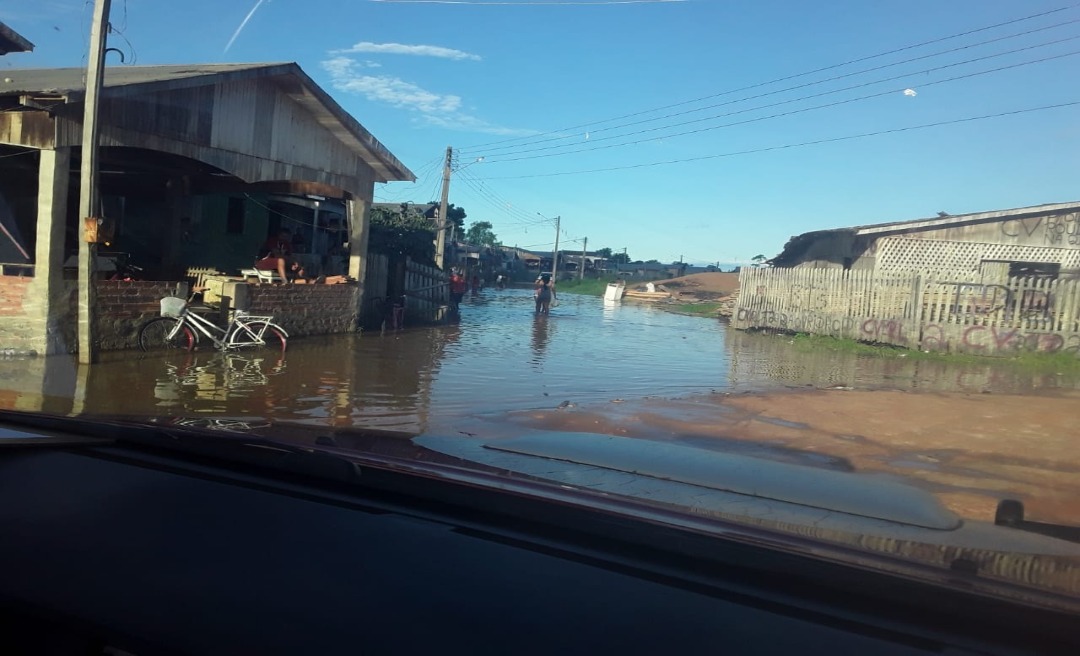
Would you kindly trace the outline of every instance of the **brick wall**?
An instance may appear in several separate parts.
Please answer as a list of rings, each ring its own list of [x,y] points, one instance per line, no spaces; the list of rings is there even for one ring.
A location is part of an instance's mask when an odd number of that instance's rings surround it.
[[[0,354],[7,354],[11,353],[24,354],[31,350],[31,338],[35,328],[27,318],[24,304],[32,278],[0,275]]]
[[[30,277],[0,275],[0,317],[22,316],[24,314],[23,303],[29,285],[34,279]]]
[[[352,332],[357,327],[359,286],[355,284],[333,285],[249,285],[250,314],[274,315],[276,323],[282,326],[291,337]]]
[[[167,281],[97,281],[96,285],[97,297],[96,329],[98,341],[102,350],[111,350],[137,348],[137,337],[140,326],[148,319],[160,315],[160,298],[177,295],[177,286],[181,286],[180,295],[186,294],[186,284]]]

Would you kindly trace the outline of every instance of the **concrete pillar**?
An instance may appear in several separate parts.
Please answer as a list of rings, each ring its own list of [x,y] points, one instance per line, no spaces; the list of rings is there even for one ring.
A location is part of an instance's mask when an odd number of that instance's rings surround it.
[[[346,201],[346,217],[349,233],[349,256],[348,275],[358,281],[358,311],[360,316],[364,316],[366,296],[365,291],[366,266],[368,258],[368,246],[370,231],[370,201],[353,197]]]
[[[64,336],[64,326],[69,325],[76,319],[69,312],[69,305],[63,282],[63,265],[65,230],[70,172],[70,147],[40,151],[34,279],[29,290],[31,299],[27,306],[27,315],[34,328],[30,346],[40,354],[68,353],[73,349]],[[81,237],[81,224],[78,233]]]
[[[185,176],[169,178],[166,194],[168,207],[164,219],[169,223],[164,227],[165,245],[162,255],[162,269],[163,279],[183,280],[183,267],[180,261],[181,255],[183,235],[183,226],[182,219],[186,216],[190,216],[190,177]]]

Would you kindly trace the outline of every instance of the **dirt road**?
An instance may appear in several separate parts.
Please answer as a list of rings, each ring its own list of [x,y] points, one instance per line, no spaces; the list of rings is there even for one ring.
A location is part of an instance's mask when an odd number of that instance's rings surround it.
[[[1025,502],[1028,519],[1080,526],[1080,392],[1060,392],[1052,395],[944,394],[884,391],[811,390],[739,395],[720,394],[676,400],[654,399],[567,410],[550,410],[520,414],[517,420],[529,426],[546,429],[595,432],[689,443],[703,448],[756,453],[763,456],[810,465],[866,472],[887,472],[936,494],[947,507],[965,517],[992,521],[998,500],[1011,497]]]

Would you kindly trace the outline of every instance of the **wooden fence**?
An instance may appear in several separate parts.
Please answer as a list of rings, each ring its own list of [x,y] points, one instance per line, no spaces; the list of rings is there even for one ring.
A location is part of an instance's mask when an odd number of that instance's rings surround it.
[[[970,276],[936,275],[932,272],[879,272],[830,269],[749,269],[741,271],[739,300],[732,318],[732,327],[743,329],[756,328],[826,335],[921,349],[999,355],[1028,351],[1080,353],[1080,281],[1039,278],[981,278],[976,274]]]
[[[437,323],[445,320],[449,304],[449,278],[447,273],[436,267],[416,263],[410,260],[406,262],[405,294],[406,298],[406,317],[428,323]]]

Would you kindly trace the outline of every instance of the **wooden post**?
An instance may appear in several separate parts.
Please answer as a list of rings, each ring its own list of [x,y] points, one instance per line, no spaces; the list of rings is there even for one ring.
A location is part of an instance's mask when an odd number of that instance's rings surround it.
[[[107,33],[106,29],[111,0],[96,0],[91,26],[86,87],[84,102],[84,121],[81,145],[80,166],[81,179],[80,186],[79,224],[76,231],[79,236],[78,267],[78,361],[88,365],[96,360],[97,350],[94,332],[94,316],[96,301],[94,282],[97,250],[96,243],[91,243],[84,237],[82,219],[100,216],[97,182],[98,174],[97,156],[99,127],[98,122],[99,98],[104,70],[104,59]]]

